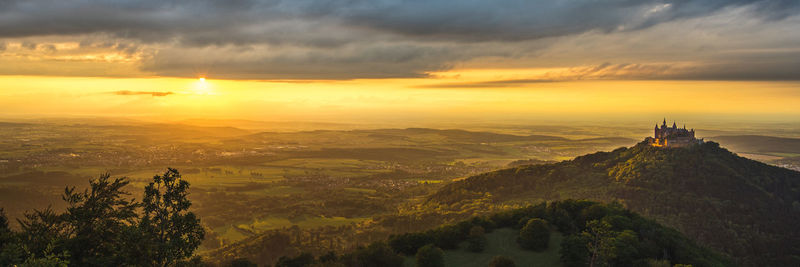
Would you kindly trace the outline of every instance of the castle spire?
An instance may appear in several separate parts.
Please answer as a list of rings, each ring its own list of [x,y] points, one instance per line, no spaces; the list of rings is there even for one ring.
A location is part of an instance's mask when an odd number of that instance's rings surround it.
[[[672,128],[675,129],[677,129],[676,123],[674,120]]]
[[[664,117],[663,124],[662,125],[666,126],[666,120]]]

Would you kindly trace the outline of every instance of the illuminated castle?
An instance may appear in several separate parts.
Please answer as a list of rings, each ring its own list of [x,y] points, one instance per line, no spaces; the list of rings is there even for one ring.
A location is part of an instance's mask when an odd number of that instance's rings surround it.
[[[651,145],[657,147],[683,147],[695,144],[703,143],[703,139],[695,139],[695,132],[693,129],[687,130],[685,126],[682,129],[677,127],[676,123],[674,121],[672,127],[668,127],[666,124],[665,118],[660,128],[657,124],[654,129],[654,138],[648,138]]]

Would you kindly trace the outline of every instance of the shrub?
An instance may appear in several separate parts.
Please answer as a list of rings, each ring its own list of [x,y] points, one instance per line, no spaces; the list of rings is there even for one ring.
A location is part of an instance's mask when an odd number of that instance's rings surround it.
[[[547,221],[535,218],[528,221],[526,225],[520,230],[520,234],[517,240],[521,247],[532,250],[537,251],[541,251],[547,249],[549,242],[550,234],[550,230]]]
[[[485,235],[485,231],[483,227],[479,226],[474,226],[469,230],[469,235],[467,240],[468,244],[467,249],[472,252],[482,252],[485,248],[487,243],[487,239]]]
[[[439,248],[429,244],[419,249],[416,255],[416,267],[444,267],[444,252]]]

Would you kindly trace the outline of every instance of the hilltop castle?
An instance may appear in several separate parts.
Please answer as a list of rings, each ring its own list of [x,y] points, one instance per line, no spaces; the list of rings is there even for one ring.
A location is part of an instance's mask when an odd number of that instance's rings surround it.
[[[654,138],[648,138],[650,145],[657,147],[685,147],[690,145],[702,143],[703,139],[695,139],[695,130],[687,130],[685,126],[682,129],[677,127],[676,123],[674,121],[672,127],[668,127],[666,124],[666,120],[665,118],[660,128],[657,124],[654,129]]]

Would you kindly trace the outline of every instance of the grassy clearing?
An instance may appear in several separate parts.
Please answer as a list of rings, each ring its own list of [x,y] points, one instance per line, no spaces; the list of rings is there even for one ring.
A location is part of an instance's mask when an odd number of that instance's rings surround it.
[[[561,266],[559,253],[560,247],[563,237],[560,233],[554,232],[551,237],[548,249],[541,252],[536,252],[524,250],[517,245],[516,238],[518,234],[518,230],[507,228],[502,228],[486,234],[488,241],[486,249],[482,252],[478,253],[470,252],[466,250],[466,242],[461,244],[459,250],[445,250],[445,265],[456,267],[486,267],[492,258],[498,255],[502,255],[510,258],[514,260],[517,266],[531,266],[540,267]],[[413,256],[405,258],[404,266],[410,267],[415,265]]]

